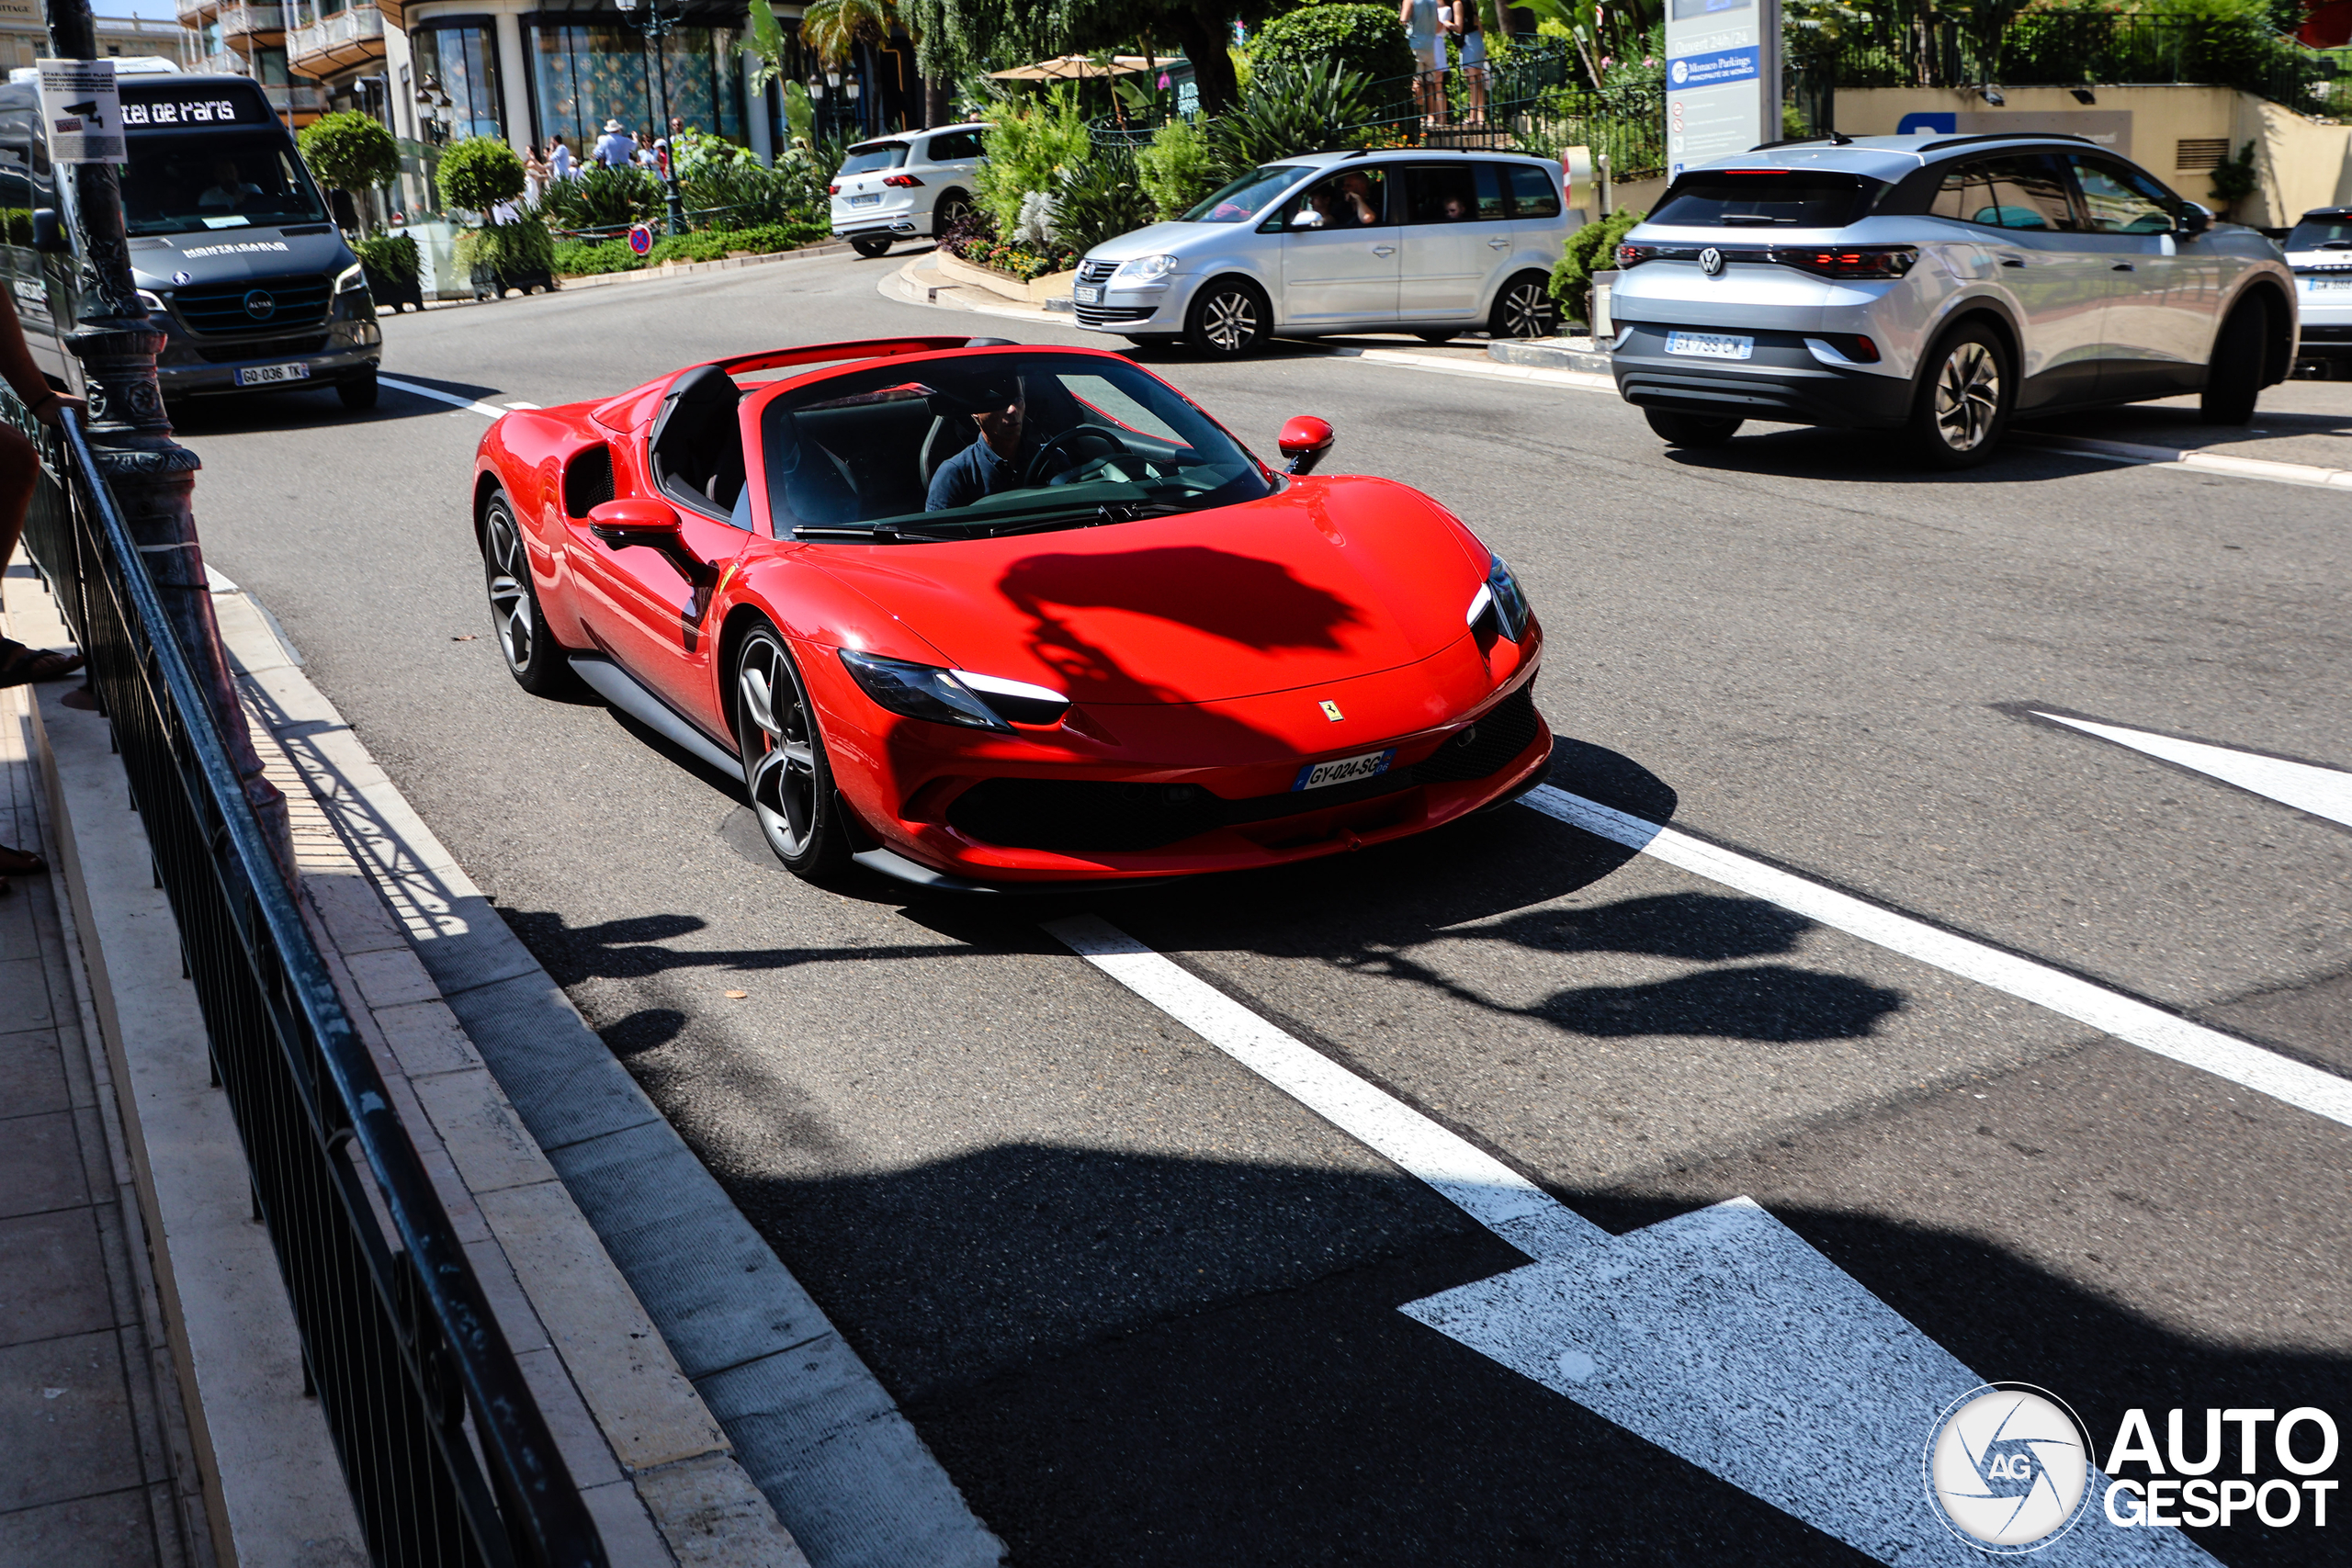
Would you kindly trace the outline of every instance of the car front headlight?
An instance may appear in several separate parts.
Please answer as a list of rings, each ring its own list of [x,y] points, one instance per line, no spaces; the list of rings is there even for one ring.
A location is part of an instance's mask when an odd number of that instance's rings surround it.
[[[361,264],[356,263],[338,275],[334,284],[335,293],[340,294],[363,289],[365,286],[364,268]]]
[[[1114,275],[1114,278],[1138,282],[1149,282],[1164,277],[1173,271],[1178,265],[1178,258],[1168,254],[1131,259],[1122,264]]]
[[[1013,723],[1038,726],[1057,725],[1070,704],[1065,694],[1035,684],[957,670],[947,670],[845,649],[840,650],[841,660],[863,691],[878,705],[894,713],[931,722],[1010,733]]]
[[[1489,552],[1489,572],[1469,603],[1465,619],[1475,634],[1484,629],[1487,636],[1500,635],[1516,643],[1521,640],[1532,617],[1532,609],[1512,571],[1500,557]]]

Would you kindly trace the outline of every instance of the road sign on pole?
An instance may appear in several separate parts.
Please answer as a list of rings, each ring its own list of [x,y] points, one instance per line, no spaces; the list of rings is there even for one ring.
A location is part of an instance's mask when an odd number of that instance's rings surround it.
[[[1781,0],[1668,0],[1666,26],[1668,155],[1670,175],[1679,175],[1686,167],[1781,139]]]
[[[37,61],[42,127],[52,164],[121,164],[127,156],[112,59],[81,60],[51,58]]]

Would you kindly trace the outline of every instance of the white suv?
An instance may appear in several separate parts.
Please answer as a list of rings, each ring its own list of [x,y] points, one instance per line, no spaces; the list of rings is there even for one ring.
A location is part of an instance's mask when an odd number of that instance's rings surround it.
[[[2008,134],[1818,139],[1771,145],[1685,171],[1619,247],[1611,300],[1612,370],[1620,391],[1670,444],[1720,446],[1747,420],[1909,431],[1921,457],[1939,468],[1974,464],[1994,451],[2010,417],[2198,393],[2208,422],[2245,423],[2261,389],[2285,379],[2294,363],[2299,318],[2295,281],[2278,245],[2254,229],[2222,223],[2124,159],[2073,136]]]
[[[2301,323],[2301,356],[2334,367],[2352,365],[2352,208],[2337,207],[2307,211],[2288,235],[2282,246],[2296,276]]]
[[[851,146],[830,188],[832,233],[848,238],[860,256],[883,256],[897,239],[940,235],[970,210],[975,173],[982,157],[983,124],[973,123],[893,135]]]

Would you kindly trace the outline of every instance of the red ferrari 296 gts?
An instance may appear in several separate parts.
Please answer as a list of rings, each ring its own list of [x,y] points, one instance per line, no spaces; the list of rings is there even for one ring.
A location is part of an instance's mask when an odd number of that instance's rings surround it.
[[[1281,434],[1288,471],[1271,469],[1168,382],[1114,354],[957,337],[806,345],[695,366],[605,400],[505,413],[481,442],[471,507],[493,621],[510,671],[526,691],[551,695],[578,680],[693,755],[741,774],[767,843],[789,870],[820,879],[853,862],[909,882],[964,888],[1161,877],[1300,861],[1420,832],[1532,789],[1545,771],[1551,737],[1532,702],[1542,633],[1511,571],[1459,521],[1416,490],[1375,478],[1308,476],[1333,439],[1324,421],[1295,418]]]

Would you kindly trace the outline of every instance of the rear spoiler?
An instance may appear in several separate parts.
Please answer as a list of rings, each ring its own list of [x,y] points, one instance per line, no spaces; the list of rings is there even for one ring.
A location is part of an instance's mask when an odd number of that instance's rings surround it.
[[[966,336],[948,337],[913,337],[807,344],[707,362],[729,376],[800,365],[917,355],[982,345],[1002,340],[978,340]]]

